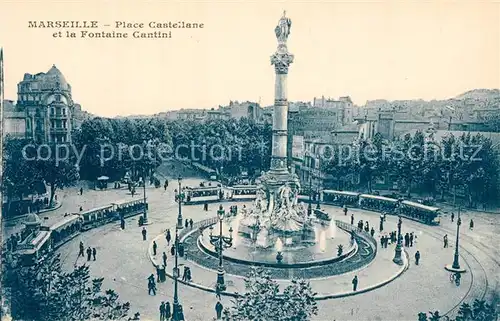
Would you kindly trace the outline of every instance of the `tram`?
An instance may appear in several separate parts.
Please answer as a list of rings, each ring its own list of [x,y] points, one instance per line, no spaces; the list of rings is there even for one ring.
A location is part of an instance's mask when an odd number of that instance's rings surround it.
[[[389,214],[394,213],[398,200],[393,198],[386,197],[375,195],[365,194],[359,195],[359,207],[362,208],[367,209]]]
[[[80,215],[76,214],[71,214],[62,220],[50,226],[52,248],[55,249],[61,245],[68,241],[80,233],[80,231],[82,224],[82,219]]]
[[[416,202],[408,201],[402,201],[399,209],[399,213],[404,217],[423,222],[423,223],[431,225],[440,225],[440,208],[424,205]]]
[[[256,196],[258,188],[256,185],[236,185],[231,187],[230,188],[230,192],[229,199],[237,201],[238,200],[252,200],[256,199]]]
[[[84,231],[100,226],[107,223],[115,218],[114,214],[113,205],[111,204],[96,208],[80,213],[79,215],[82,219],[82,226],[81,230]]]
[[[205,187],[189,187],[185,188],[186,196],[185,204],[198,204],[203,203],[218,202],[224,198],[224,194],[221,186],[207,186]]]
[[[323,201],[328,204],[332,204],[342,206],[349,206],[356,207],[358,206],[360,193],[347,191],[323,190]]]
[[[125,218],[144,213],[144,211],[148,209],[147,198],[145,203],[143,198],[139,199],[127,199],[119,201],[112,203],[113,210],[117,219],[121,218],[121,217]]]

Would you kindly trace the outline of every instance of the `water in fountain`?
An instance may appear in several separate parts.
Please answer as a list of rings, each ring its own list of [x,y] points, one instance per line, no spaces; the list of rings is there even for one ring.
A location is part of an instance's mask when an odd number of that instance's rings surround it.
[[[335,238],[337,233],[337,227],[334,218],[332,218],[331,222],[330,220],[329,233],[329,237],[331,238]]]
[[[257,235],[256,242],[257,247],[264,248],[265,248],[269,247],[268,240],[269,233],[267,229],[267,228],[263,227]]]
[[[319,242],[317,243],[321,252],[324,252],[326,248],[326,234],[324,230],[319,232]]]
[[[283,243],[281,239],[281,238],[278,237],[275,243],[275,250],[278,252],[282,252],[283,248]]]

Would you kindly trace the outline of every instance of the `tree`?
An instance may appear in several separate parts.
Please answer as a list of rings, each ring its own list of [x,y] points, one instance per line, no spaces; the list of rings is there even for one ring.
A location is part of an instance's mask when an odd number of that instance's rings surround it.
[[[77,169],[77,163],[71,155],[63,154],[66,152],[59,151],[60,155],[65,156],[60,159],[57,158],[55,149],[62,146],[51,146],[50,149],[42,151],[36,159],[32,160],[31,166],[34,166],[39,176],[49,188],[50,193],[49,202],[49,206],[53,205],[53,200],[56,190],[73,185],[79,178],[79,173]]]
[[[371,141],[364,140],[359,142],[359,152],[357,165],[353,170],[359,172],[360,180],[363,184],[365,184],[369,193],[372,193],[372,184],[375,179],[384,177],[388,167],[388,163],[383,154],[384,143],[380,133],[376,133]]]
[[[46,254],[32,266],[23,266],[18,263],[17,258],[13,258],[5,263],[3,274],[4,295],[10,299],[12,317],[17,320],[34,321],[51,321],[55,320],[66,321],[109,320],[126,320],[131,304],[119,301],[119,296],[112,290],[102,291],[102,278],[90,280],[90,271],[87,265],[76,267],[73,271],[67,272],[62,271],[59,255]]]
[[[311,316],[317,314],[317,306],[314,297],[317,294],[313,292],[309,282],[302,280],[293,280],[291,284],[286,287],[282,293],[280,293],[279,286],[276,281],[272,280],[262,269],[254,269],[245,280],[245,284],[246,292],[233,301],[234,305],[229,309],[225,309],[223,320],[228,321],[236,321],[257,320],[306,321],[310,320]]]
[[[441,316],[438,311],[433,312],[429,312],[429,317],[426,313],[420,312],[418,315],[418,321],[445,321],[443,320],[452,321],[496,321],[498,316],[497,312],[492,304],[487,304],[485,301],[476,299],[473,303],[471,308],[471,305],[467,303],[463,303],[460,307],[456,317],[453,319],[447,316]]]

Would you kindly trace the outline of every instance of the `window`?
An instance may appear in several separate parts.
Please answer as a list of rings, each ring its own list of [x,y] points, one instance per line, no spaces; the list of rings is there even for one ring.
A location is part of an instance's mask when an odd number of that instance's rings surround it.
[[[61,102],[61,95],[60,94],[56,94],[55,97],[55,101],[57,102]]]
[[[53,116],[55,114],[55,110],[54,107],[51,107],[50,114]]]

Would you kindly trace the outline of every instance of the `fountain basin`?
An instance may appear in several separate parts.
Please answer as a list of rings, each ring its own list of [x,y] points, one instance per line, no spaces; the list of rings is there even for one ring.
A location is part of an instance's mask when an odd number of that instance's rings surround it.
[[[235,263],[255,266],[259,266],[279,268],[304,268],[323,265],[342,261],[354,255],[357,251],[358,247],[355,241],[352,245],[350,239],[350,234],[339,228],[335,229],[334,236],[330,231],[331,227],[315,224],[314,229],[316,236],[314,241],[297,242],[291,238],[287,238],[280,235],[270,235],[270,243],[274,245],[267,248],[258,247],[255,241],[249,238],[239,234],[233,235],[233,246],[223,250],[223,259]],[[210,234],[205,232],[197,238],[197,246],[205,253],[213,257],[218,258],[218,252],[210,242]],[[227,236],[226,232],[229,228],[232,222],[225,221],[223,225],[223,234]],[[277,263],[276,256],[278,251],[282,253],[283,259],[281,263]],[[337,249],[338,245],[343,245],[343,253],[338,257]],[[214,231],[218,229],[218,222],[214,227]]]

